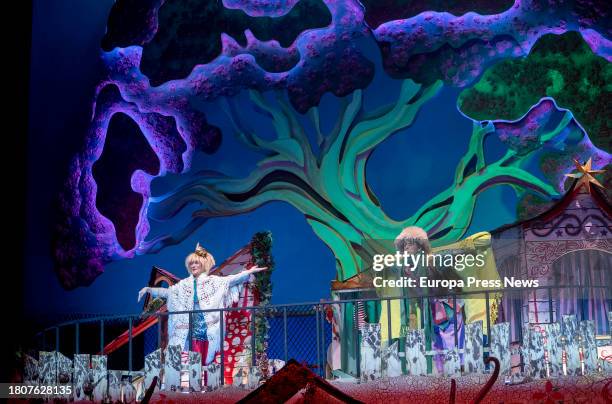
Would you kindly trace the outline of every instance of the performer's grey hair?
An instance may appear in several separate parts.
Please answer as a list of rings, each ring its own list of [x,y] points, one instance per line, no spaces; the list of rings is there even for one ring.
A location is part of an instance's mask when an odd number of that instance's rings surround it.
[[[424,252],[427,253],[431,252],[431,246],[426,232],[422,228],[415,226],[410,226],[403,229],[401,233],[396,237],[394,244],[397,251],[404,251],[408,249],[412,246],[416,244],[417,247]]]

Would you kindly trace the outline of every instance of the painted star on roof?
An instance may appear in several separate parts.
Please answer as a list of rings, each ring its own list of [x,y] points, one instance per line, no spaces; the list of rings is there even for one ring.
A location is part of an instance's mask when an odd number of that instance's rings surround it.
[[[592,174],[597,174],[604,173],[606,170],[592,170],[592,158],[589,158],[587,162],[583,166],[579,161],[575,159],[574,160],[578,173],[567,174],[564,176],[578,179],[577,187],[584,184],[590,193],[590,184],[592,183],[599,187],[603,189],[604,187]]]

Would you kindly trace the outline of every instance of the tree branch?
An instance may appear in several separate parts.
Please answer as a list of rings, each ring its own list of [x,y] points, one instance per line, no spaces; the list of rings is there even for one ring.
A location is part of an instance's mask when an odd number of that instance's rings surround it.
[[[472,133],[468,147],[468,150],[460,160],[455,171],[455,184],[459,185],[463,182],[466,175],[469,175],[474,172],[479,172],[487,165],[484,156],[484,142],[486,135],[490,133],[494,130],[493,126],[489,123],[486,127],[482,127],[479,123],[473,121],[473,126]],[[470,172],[466,172],[467,166],[475,159],[473,170]]]
[[[253,131],[249,130],[243,122],[232,101],[225,99],[225,106],[224,110],[228,116],[238,139],[245,145],[254,150],[267,156],[272,156],[277,155],[284,160],[293,162],[301,166],[304,166],[304,153],[300,144],[289,136],[290,131],[288,121],[283,117],[281,113],[275,110],[268,105],[258,92],[250,91],[251,99],[261,108],[272,116],[276,134],[276,139],[271,141],[264,140],[256,135]]]
[[[531,154],[533,150],[523,156],[518,156],[514,150],[508,150],[506,154],[495,162],[487,165],[484,156],[484,141],[487,135],[494,129],[491,123],[485,127],[474,123],[468,151],[460,160],[456,170],[454,184],[433,198],[413,215],[401,224],[402,226],[415,225],[422,227],[432,236],[441,235],[434,243],[438,245],[458,240],[465,234],[471,222],[477,198],[483,192],[489,188],[498,185],[511,185],[514,189],[532,190],[545,195],[556,195],[555,188],[520,167],[521,163]],[[542,142],[552,139],[566,126],[569,121],[562,122],[552,131],[541,137]],[[467,167],[475,159],[473,170],[466,171]]]
[[[375,119],[360,122],[352,129],[347,146],[346,158],[351,158],[375,147],[381,142],[399,130],[409,126],[412,122],[416,114],[423,104],[435,95],[442,86],[442,82],[438,81],[425,89],[415,101],[413,97],[418,94],[421,87],[410,80],[404,80],[398,100],[395,106],[385,114]],[[352,165],[350,160],[347,165]]]
[[[273,154],[272,151],[265,152],[261,147],[266,143],[252,131],[246,128],[246,127],[239,117],[233,100],[223,98],[221,101],[221,107],[227,116],[234,130],[236,137],[244,144],[255,151],[269,155]]]
[[[377,229],[382,233],[381,238],[392,236],[396,229],[398,223],[388,217],[377,203],[373,201],[365,180],[365,169],[368,157],[371,151],[379,144],[394,133],[410,125],[423,103],[433,97],[441,86],[441,82],[437,82],[421,91],[421,87],[410,80],[404,80],[398,99],[392,108],[384,107],[377,110],[375,114],[370,114],[370,119],[361,121],[350,127],[343,152],[334,163],[340,170],[340,182],[344,192],[349,193],[353,204],[352,209],[363,213],[362,217],[358,217],[354,220],[363,220],[363,226],[375,224]],[[328,165],[333,165],[334,161],[330,159]]]

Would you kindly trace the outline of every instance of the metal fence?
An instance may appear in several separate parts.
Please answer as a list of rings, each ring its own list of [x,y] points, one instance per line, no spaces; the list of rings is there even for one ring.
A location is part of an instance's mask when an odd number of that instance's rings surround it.
[[[162,346],[162,318],[172,315],[217,312],[221,315],[220,342],[225,340],[224,318],[231,311],[246,311],[265,319],[268,324],[268,336],[258,336],[265,339],[267,358],[284,360],[293,359],[304,364],[321,376],[326,377],[327,350],[332,340],[332,330],[330,322],[326,320],[326,310],[333,306],[342,313],[355,313],[359,304],[375,304],[379,309],[385,305],[389,314],[392,300],[414,301],[423,308],[426,302],[444,298],[455,303],[459,299],[484,298],[486,313],[485,351],[490,344],[491,323],[489,324],[492,297],[502,292],[506,299],[525,299],[525,292],[547,291],[549,309],[547,322],[559,321],[555,312],[553,297],[560,289],[585,289],[579,286],[544,287],[504,290],[498,289],[445,295],[335,300],[318,302],[221,309],[165,313],[106,316],[70,321],[50,327],[37,334],[32,346],[41,351],[58,351],[69,357],[75,354],[100,354],[106,345],[127,330],[128,339],[126,344],[108,355],[108,368],[135,371],[143,368],[145,355]],[[349,345],[355,358],[348,373],[359,378],[360,340],[358,326],[351,329],[343,329],[339,339],[350,339],[354,342]],[[523,310],[518,310],[508,321],[518,332],[513,340],[521,341],[520,331],[524,323]],[[589,286],[593,290],[602,288],[605,298],[601,310],[605,312],[612,311],[612,290],[607,286]],[[157,324],[138,335],[133,335],[133,328],[150,316],[157,317]],[[589,310],[579,310],[578,320],[589,320],[593,312]],[[455,347],[460,348],[457,336],[458,320],[455,314],[453,326],[455,330]],[[400,319],[389,317],[387,334],[391,339],[393,322]],[[225,364],[225,353],[221,342],[220,357],[221,365]],[[255,339],[251,339],[252,360],[255,361]],[[612,332],[607,323],[607,333]],[[388,344],[393,341],[381,341]]]

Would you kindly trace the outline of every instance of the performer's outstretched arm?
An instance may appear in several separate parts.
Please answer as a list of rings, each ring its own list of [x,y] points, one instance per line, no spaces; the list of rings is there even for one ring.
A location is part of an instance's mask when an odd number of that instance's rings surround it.
[[[243,283],[247,281],[250,275],[267,269],[267,267],[254,267],[250,269],[234,275],[229,275],[228,277],[230,280],[230,286],[234,286]]]
[[[143,296],[147,293],[151,294],[152,297],[157,298],[155,297],[167,298],[168,296],[168,288],[154,287],[144,287],[139,291],[138,296],[138,301],[140,301]]]

